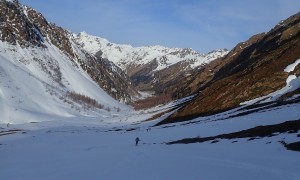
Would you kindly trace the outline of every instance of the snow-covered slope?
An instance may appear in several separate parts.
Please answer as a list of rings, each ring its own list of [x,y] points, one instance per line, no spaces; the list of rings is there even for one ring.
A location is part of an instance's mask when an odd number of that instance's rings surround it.
[[[73,39],[72,33],[47,21],[42,14],[29,7],[21,5],[17,0],[11,1],[0,1],[0,14],[1,18],[0,31],[1,35],[0,44],[0,119],[1,123],[19,123],[47,121],[63,117],[86,116],[109,117],[115,116],[125,110],[129,108],[115,99],[122,101],[130,100],[131,96],[135,95],[135,90],[131,87],[124,74],[118,67],[104,59],[98,58],[88,53],[76,44]]]
[[[211,140],[206,142],[190,144],[167,145],[164,143],[184,138],[207,137],[236,132],[259,126],[274,125],[288,121],[294,121],[300,118],[299,103],[279,106],[271,108],[258,110],[254,113],[246,114],[247,110],[242,111],[243,115],[226,119],[234,114],[237,109],[209,117],[200,117],[188,123],[181,123],[169,125],[148,128],[158,121],[138,123],[136,122],[145,119],[146,113],[122,118],[118,123],[112,124],[99,123],[95,119],[83,118],[85,119],[75,118],[70,122],[60,118],[58,121],[37,123],[24,125],[12,125],[8,127],[0,122],[0,152],[1,156],[0,171],[1,179],[22,179],[27,178],[33,180],[71,179],[75,180],[88,179],[121,179],[142,180],[165,179],[180,180],[184,179],[195,180],[203,179],[224,180],[230,179],[235,180],[264,180],[268,179],[277,180],[300,180],[300,159],[299,152],[287,150],[283,145],[299,141],[299,132],[291,131],[283,133],[275,132],[263,137],[224,139]],[[135,147],[134,140],[137,136],[142,140]],[[138,124],[130,125],[122,122],[127,121]]]
[[[0,152],[1,156],[0,171],[1,179],[9,180],[22,179],[40,180],[65,179],[129,179],[133,180],[144,179],[206,179],[283,180],[300,180],[300,159],[299,152],[287,150],[286,147],[296,144],[299,151],[300,135],[299,58],[288,60],[280,69],[286,82],[286,86],[264,98],[265,103],[251,103],[217,114],[193,118],[189,121],[158,126],[156,125],[178,110],[186,110],[201,109],[208,105],[197,102],[190,103],[189,109],[181,109],[180,104],[197,98],[200,94],[176,101],[167,105],[141,111],[132,111],[125,105],[120,103],[107,94],[99,85],[98,81],[104,81],[104,86],[111,91],[120,91],[112,82],[121,71],[109,62],[98,57],[99,53],[95,50],[92,55],[82,50],[74,40],[72,35],[61,28],[48,24],[41,15],[29,9],[25,11],[17,4],[17,0],[0,1],[0,20],[10,20],[0,24],[1,39],[0,44]],[[164,57],[173,57],[155,67],[157,71],[172,64],[176,57],[187,57],[193,54],[193,50],[186,50],[188,55],[183,55],[185,50],[178,52],[166,50]],[[165,51],[160,47],[153,47],[152,55],[141,54],[145,61],[139,59],[142,63]],[[225,85],[231,86],[230,82],[222,84],[222,88],[214,88],[213,92],[221,95]],[[201,98],[209,97],[209,103],[213,102],[212,93],[202,92]],[[235,79],[231,79],[234,90],[244,94],[245,85],[240,89],[236,89]],[[282,100],[277,101],[278,96],[294,92]],[[137,147],[134,143],[136,136],[141,139]],[[187,139],[192,140],[186,144],[175,144]],[[278,65],[272,62],[272,68],[263,69],[263,71],[271,70]],[[218,107],[225,103],[221,100],[216,98]],[[238,95],[233,96],[222,93],[234,100]],[[274,84],[273,79],[269,79],[267,83]],[[291,56],[291,48],[285,51]],[[293,45],[297,51],[300,47]],[[218,53],[211,53],[211,57]]]
[[[107,40],[103,38],[90,35],[85,32],[82,32],[77,35],[75,33],[74,36],[78,43],[87,51],[93,54],[100,53],[101,56],[113,62],[117,65],[124,70],[130,65],[144,65],[149,63],[154,60],[158,61],[158,65],[156,71],[164,69],[179,62],[184,61],[188,61],[193,69],[194,68],[203,64],[208,63],[215,59],[225,55],[229,52],[223,49],[214,51],[207,54],[202,54],[197,52],[192,49],[188,48],[180,49],[182,48],[169,48],[161,46],[155,46],[133,47],[130,45],[121,45],[112,43]]]
[[[127,109],[125,105],[115,100],[104,91],[91,79],[89,75],[76,65],[65,55],[53,45],[46,43],[47,48],[23,48],[3,42],[0,42],[1,49],[0,54],[0,118],[2,123],[16,123],[35,122],[51,120],[61,117],[69,117],[87,115],[101,115],[108,116],[113,112]],[[71,98],[70,93],[74,93],[88,97],[95,100],[104,107],[100,109],[89,107],[89,104],[81,103]]]

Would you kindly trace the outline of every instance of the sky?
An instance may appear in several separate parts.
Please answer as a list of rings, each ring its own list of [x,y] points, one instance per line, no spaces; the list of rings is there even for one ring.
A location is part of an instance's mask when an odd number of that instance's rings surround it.
[[[216,49],[224,48],[231,49],[238,43],[246,40],[255,34],[268,31],[272,28],[279,22],[300,11],[300,0],[53,0],[49,1],[27,0],[20,0],[21,3],[32,7],[43,14],[47,20],[65,28],[75,33],[84,31],[89,34],[108,39],[111,43],[128,44],[135,46],[161,45],[169,47],[192,48],[199,52],[206,53]]]

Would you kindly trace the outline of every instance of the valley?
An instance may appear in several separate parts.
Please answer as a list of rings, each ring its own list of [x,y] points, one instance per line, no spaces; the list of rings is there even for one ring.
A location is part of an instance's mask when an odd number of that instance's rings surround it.
[[[288,151],[281,142],[288,144],[299,141],[299,124],[293,127],[297,131],[276,133],[276,130],[272,136],[257,137],[254,133],[252,140],[248,137],[238,136],[228,139],[223,139],[220,134],[235,132],[257,126],[261,127],[280,123],[299,118],[299,103],[295,103],[269,108],[248,114],[229,118],[235,112],[227,112],[206,117],[198,118],[190,122],[159,126],[152,126],[160,120],[142,122],[149,114],[124,115],[123,118],[66,118],[53,121],[20,125],[11,125],[7,128],[1,128],[1,134],[5,131],[19,129],[15,134],[1,135],[0,153],[3,154],[0,173],[4,179],[21,179],[25,177],[32,179],[62,179],[67,177],[74,179],[93,179],[97,178],[110,179],[128,178],[133,179],[180,179],[184,178],[195,179],[202,177],[214,179],[254,179],[298,179],[300,175],[298,170],[299,158],[297,151]],[[182,144],[166,145],[170,142],[189,137],[207,137],[216,135],[216,139],[209,139],[205,142],[184,145]],[[138,136],[141,140],[139,145],[135,147],[134,140]],[[248,131],[248,136],[252,136]],[[151,127],[150,131],[146,130]],[[14,173],[17,169],[18,173]]]
[[[0,169],[1,179],[9,180],[28,179],[133,179],[246,179],[298,180],[300,176],[299,168],[300,134],[300,11],[280,22],[267,32],[259,33],[238,44],[231,50],[219,49],[206,53],[200,53],[191,48],[166,47],[159,45],[134,47],[130,45],[113,43],[106,39],[83,32],[74,33],[47,20],[40,12],[15,0],[0,0],[0,150],[1,158]],[[138,137],[141,141],[134,141]]]

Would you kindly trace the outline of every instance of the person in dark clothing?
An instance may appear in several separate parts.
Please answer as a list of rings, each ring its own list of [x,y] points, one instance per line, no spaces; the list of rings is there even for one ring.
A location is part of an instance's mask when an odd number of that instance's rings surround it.
[[[138,145],[138,143],[140,140],[138,136],[135,140],[136,144],[137,147]]]

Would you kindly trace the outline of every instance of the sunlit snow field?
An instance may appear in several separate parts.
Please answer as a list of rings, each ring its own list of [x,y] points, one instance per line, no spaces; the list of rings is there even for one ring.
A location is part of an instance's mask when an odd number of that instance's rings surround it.
[[[300,176],[300,152],[290,151],[277,141],[293,142],[299,140],[297,134],[290,134],[286,133],[271,137],[263,138],[250,141],[246,138],[232,140],[221,140],[217,143],[208,142],[191,144],[168,145],[164,144],[170,141],[199,136],[203,137],[238,131],[261,125],[275,124],[289,120],[295,120],[300,118],[300,104],[292,104],[283,106],[265,111],[226,120],[220,120],[228,116],[228,112],[214,116],[195,119],[193,124],[183,125],[184,123],[154,127],[148,132],[147,128],[153,125],[158,121],[146,122],[139,122],[149,117],[150,113],[144,112],[144,114],[134,113],[130,115],[104,119],[94,118],[66,118],[55,121],[14,125],[1,124],[2,130],[22,129],[22,131],[10,135],[0,136],[0,150],[1,158],[0,169],[1,179],[35,179],[39,180],[46,179],[238,179],[261,180],[270,179],[274,180],[291,179],[298,180]],[[136,147],[134,140],[138,136],[141,140]]]

